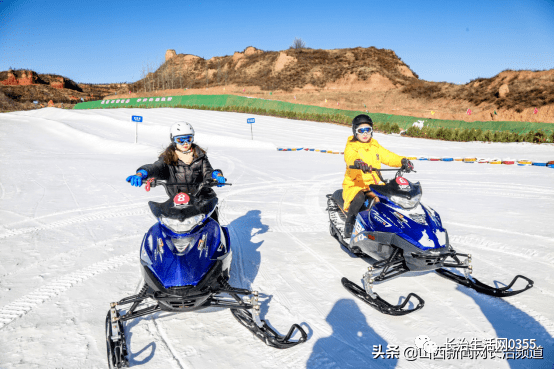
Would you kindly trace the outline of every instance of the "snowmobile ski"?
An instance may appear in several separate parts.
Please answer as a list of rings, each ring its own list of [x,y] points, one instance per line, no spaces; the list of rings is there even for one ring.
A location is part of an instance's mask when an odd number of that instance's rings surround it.
[[[519,294],[533,287],[534,282],[530,279],[524,276],[520,275],[515,276],[511,283],[504,287],[499,288],[490,286],[483,283],[474,277],[468,274],[465,276],[461,276],[443,268],[435,270],[438,274],[448,279],[472,289],[480,293],[497,297],[506,297]],[[518,290],[509,290],[520,277],[528,283],[525,288]]]
[[[106,318],[106,329],[107,351],[108,365],[110,369],[129,367],[128,357],[128,353],[125,335],[124,328],[116,308],[114,304],[112,304],[112,308],[108,311]]]
[[[276,331],[269,327],[265,321],[260,319],[258,309],[254,308],[254,316],[248,311],[244,309],[231,309],[231,312],[238,322],[250,330],[253,334],[267,345],[279,349],[286,349],[297,345],[306,341],[307,339],[307,333],[297,324],[293,324],[286,336],[279,335]],[[297,341],[290,341],[291,338],[295,332],[295,330],[299,332],[301,336]]]
[[[416,311],[422,308],[425,304],[424,300],[414,293],[410,293],[400,305],[392,305],[383,299],[376,293],[371,290],[371,288],[365,290],[345,277],[343,277],[341,281],[344,287],[352,294],[380,312],[387,315],[399,316],[408,314]],[[415,308],[411,309],[406,309],[404,308],[408,303],[412,297],[416,298],[418,302]]]

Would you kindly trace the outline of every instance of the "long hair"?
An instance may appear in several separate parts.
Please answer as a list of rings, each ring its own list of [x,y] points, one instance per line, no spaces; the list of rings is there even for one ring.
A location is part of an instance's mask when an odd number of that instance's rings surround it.
[[[169,165],[177,165],[179,159],[176,150],[176,144],[172,143],[160,154],[160,158],[163,158],[164,162]],[[206,150],[205,150],[196,144],[193,143],[191,146],[191,150],[193,151],[193,159],[198,158],[200,154],[206,154]]]

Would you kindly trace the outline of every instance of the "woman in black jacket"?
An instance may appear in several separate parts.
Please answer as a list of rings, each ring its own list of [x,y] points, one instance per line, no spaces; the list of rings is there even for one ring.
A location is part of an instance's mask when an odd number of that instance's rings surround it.
[[[220,169],[214,170],[209,161],[205,150],[193,143],[194,139],[194,130],[190,124],[186,122],[175,122],[170,129],[170,135],[171,143],[162,153],[155,163],[144,165],[138,168],[136,174],[128,177],[126,181],[131,183],[131,185],[141,187],[143,178],[154,178],[164,180],[171,184],[179,184],[168,186],[168,191],[172,197],[181,192],[192,194],[196,192],[201,183],[210,179],[215,179],[222,185],[226,181]],[[215,193],[211,188],[205,187],[199,196],[205,198],[216,197]]]

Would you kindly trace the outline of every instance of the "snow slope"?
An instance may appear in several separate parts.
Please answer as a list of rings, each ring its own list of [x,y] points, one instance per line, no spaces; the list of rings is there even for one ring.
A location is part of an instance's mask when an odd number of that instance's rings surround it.
[[[176,120],[190,121],[197,132],[196,142],[207,149],[213,168],[221,168],[233,186],[218,189],[223,224],[229,224],[234,250],[231,284],[266,293],[262,313],[272,326],[284,332],[293,323],[301,323],[310,335],[307,343],[282,351],[265,346],[234,319],[227,309],[181,314],[160,314],[127,323],[132,365],[137,368],[492,368],[551,368],[554,362],[554,227],[554,169],[497,165],[415,161],[417,173],[406,176],[423,184],[423,203],[439,212],[456,249],[473,254],[474,275],[487,283],[507,284],[518,273],[535,280],[534,288],[518,296],[502,299],[484,296],[439,277],[435,272],[407,274],[375,288],[378,293],[393,303],[413,291],[426,301],[424,309],[404,317],[384,316],[349,294],[339,282],[343,276],[359,283],[369,261],[350,255],[329,235],[325,196],[341,186],[344,170],[343,156],[310,152],[278,152],[275,147],[306,147],[342,151],[351,129],[335,125],[258,116],[253,127],[254,141],[245,114],[166,108],[71,111],[49,108],[41,110],[0,114],[0,368],[106,368],[104,321],[110,303],[134,293],[139,281],[138,252],[142,236],[155,221],[149,214],[146,201],[166,199],[162,188],[147,192],[130,186],[124,179],[141,165],[152,162],[168,143],[168,127]],[[440,346],[449,338],[480,338],[535,339],[544,349],[543,360],[468,359],[454,360],[405,359],[404,350],[420,335],[427,335]],[[442,142],[376,134],[376,139],[388,149],[402,155],[465,156],[554,160],[553,145]],[[372,359],[373,347],[395,345],[400,347],[399,359]],[[134,144],[134,125],[128,121],[131,114],[143,115],[138,144]]]

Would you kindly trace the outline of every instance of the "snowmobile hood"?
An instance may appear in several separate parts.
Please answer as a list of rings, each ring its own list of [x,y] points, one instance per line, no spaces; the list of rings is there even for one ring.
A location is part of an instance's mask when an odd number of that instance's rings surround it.
[[[433,210],[420,204],[412,209],[408,210],[382,203],[377,203],[368,211],[359,212],[363,221],[366,223],[368,231],[375,231],[395,234],[419,249],[423,251],[433,249],[443,248],[448,246],[448,238],[446,230],[442,226],[440,216]]]
[[[218,223],[209,218],[198,231],[188,234],[183,234],[181,238],[174,238],[158,223],[153,226],[145,236],[141,249],[141,263],[151,270],[165,288],[185,286],[196,286],[205,275],[214,265],[216,260],[229,253],[230,249],[226,242],[225,237]],[[175,246],[176,239],[185,239],[189,245],[184,252],[179,252]]]

